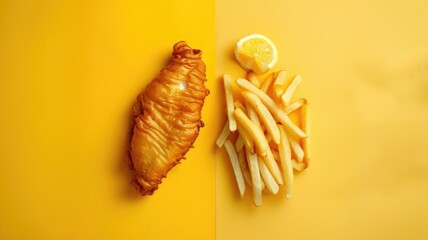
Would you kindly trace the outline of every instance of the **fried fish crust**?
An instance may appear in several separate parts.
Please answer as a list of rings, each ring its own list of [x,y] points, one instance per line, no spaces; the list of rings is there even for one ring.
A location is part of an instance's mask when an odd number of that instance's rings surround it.
[[[204,104],[205,97],[209,94],[209,90],[205,87],[206,77],[206,67],[201,58],[202,50],[190,48],[183,40],[174,45],[171,62],[164,68],[138,97],[134,107],[135,124],[133,130],[130,153],[132,162],[133,184],[142,195],[152,195],[168,172],[173,167],[183,159],[197,137],[200,129],[204,124],[201,119],[201,111]]]

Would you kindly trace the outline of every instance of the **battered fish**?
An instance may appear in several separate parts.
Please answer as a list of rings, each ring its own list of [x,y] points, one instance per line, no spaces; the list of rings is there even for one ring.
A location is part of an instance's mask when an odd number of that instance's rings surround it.
[[[171,62],[166,66],[138,97],[134,108],[135,124],[132,137],[130,153],[134,178],[133,183],[142,195],[152,195],[168,172],[173,167],[183,159],[197,137],[200,129],[204,124],[201,119],[201,112],[205,97],[209,94],[209,90],[205,87],[206,77],[206,67],[201,58],[202,51],[190,47],[182,40],[174,45]]]

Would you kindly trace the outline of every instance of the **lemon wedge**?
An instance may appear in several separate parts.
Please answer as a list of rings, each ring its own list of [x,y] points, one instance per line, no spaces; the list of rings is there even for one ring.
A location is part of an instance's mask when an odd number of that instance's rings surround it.
[[[235,56],[239,64],[246,70],[251,70],[257,74],[261,74],[266,72],[270,69],[276,64],[277,60],[277,50],[275,46],[271,40],[264,36],[259,34],[252,34],[241,39],[236,43],[235,50]]]

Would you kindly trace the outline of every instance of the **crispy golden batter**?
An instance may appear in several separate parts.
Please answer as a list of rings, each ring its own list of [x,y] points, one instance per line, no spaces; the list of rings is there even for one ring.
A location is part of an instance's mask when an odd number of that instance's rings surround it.
[[[201,59],[201,50],[191,48],[182,40],[173,46],[173,57],[171,61],[158,75],[137,98],[137,102],[134,106],[135,123],[130,151],[132,162],[134,178],[134,184],[142,195],[151,195],[157,188],[170,169],[180,161],[188,151],[199,134],[199,128],[204,125],[201,119],[201,112],[205,97],[209,94],[209,90],[205,88],[204,84],[206,80],[206,68]]]

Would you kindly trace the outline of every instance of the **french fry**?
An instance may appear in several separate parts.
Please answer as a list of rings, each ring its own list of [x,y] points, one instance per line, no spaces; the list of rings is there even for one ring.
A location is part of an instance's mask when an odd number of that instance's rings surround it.
[[[216,145],[219,147],[222,147],[224,143],[227,139],[230,134],[229,123],[227,120],[221,132],[216,141]]]
[[[239,134],[238,138],[235,144],[235,147],[238,152],[241,150],[244,145],[244,137]],[[247,113],[246,107],[242,104],[242,102],[238,100],[237,100],[234,103],[234,105],[236,109],[241,109],[246,115]],[[254,151],[254,142],[247,136],[246,135],[245,139],[250,148]],[[241,131],[242,133],[242,130]],[[244,134],[245,136],[245,133]]]
[[[272,72],[261,83],[256,74],[249,70],[245,79],[241,78],[236,81],[237,86],[242,90],[238,99],[234,99],[232,92],[232,84],[230,76],[226,74],[223,75],[226,99],[228,119],[216,140],[216,146],[225,146],[231,162],[241,197],[245,194],[245,185],[252,188],[254,205],[262,206],[262,195],[264,190],[275,195],[279,192],[279,186],[284,185],[286,198],[290,199],[293,193],[294,183],[294,174],[307,168],[311,160],[311,126],[307,100],[303,98],[291,102],[293,95],[303,79],[297,74],[287,86],[286,82],[286,71]],[[295,111],[299,109],[297,117],[299,124],[295,124],[288,115]],[[238,133],[234,146],[231,141],[230,137],[236,129]],[[231,124],[235,124],[235,130],[233,130]]]
[[[240,195],[242,198],[245,192],[245,184],[241,170],[238,158],[237,152],[236,152],[234,147],[230,140],[226,140],[226,142],[224,144],[225,147],[230,159],[235,176],[238,187],[240,192]]]
[[[249,136],[248,132],[243,129],[240,123],[239,125],[238,123],[237,127],[239,134],[239,136],[243,139],[244,145],[248,147],[252,153],[255,153],[255,144],[253,138]],[[238,138],[239,140],[239,137]]]
[[[309,165],[311,160],[311,125],[309,112],[308,105],[308,101],[304,103],[301,109],[301,122],[302,130],[306,132],[307,137],[303,139],[302,140],[302,147],[304,154],[303,162],[305,163],[305,167],[306,169]]]
[[[262,191],[265,190],[266,186],[266,185],[263,180],[261,177],[261,185],[262,189],[261,187]]]
[[[272,155],[273,155],[276,162],[281,162],[278,150],[276,150],[272,149]]]
[[[253,197],[253,201],[256,206],[261,206],[262,204],[262,185],[261,183],[262,181],[258,164],[258,159],[256,154],[251,154],[249,150],[250,149],[246,149],[246,156],[251,176],[252,181]]]
[[[278,184],[278,185],[282,185],[284,184],[282,175],[279,167],[275,159],[271,149],[268,146],[266,157],[263,158],[265,162],[266,165],[270,171],[272,175]]]
[[[303,162],[298,162],[294,159],[292,159],[292,161],[293,169],[297,171],[298,172],[302,171],[306,168],[306,164]]]
[[[289,135],[289,140],[292,152],[293,152],[295,157],[298,162],[302,162],[304,157],[304,152],[298,141],[293,137]]]
[[[259,80],[254,72],[250,71],[248,71],[247,74],[247,78],[252,84],[258,88],[260,87],[260,83]]]
[[[259,156],[258,157],[258,161],[260,173],[263,180],[268,191],[275,195],[278,193],[279,189],[279,187],[277,183],[266,165],[263,159]]]
[[[229,128],[231,132],[233,132],[237,130],[237,126],[235,118],[233,115],[234,108],[234,104],[232,92],[232,81],[229,75],[225,74],[224,73],[223,78],[225,91],[226,101],[227,113],[229,124]]]
[[[253,139],[256,147],[256,152],[262,156],[266,156],[266,149],[268,144],[266,139],[262,130],[255,125],[245,114],[241,109],[235,109],[234,113],[233,113],[239,126],[242,126],[242,130],[241,134],[243,133],[242,132],[246,132],[251,139]]]
[[[247,161],[246,160],[246,156],[245,149],[241,149],[243,150],[238,151],[238,158],[242,173],[243,176],[246,183],[251,187],[252,187],[252,182],[251,175],[249,170]]]
[[[282,96],[286,89],[285,85],[286,75],[286,71],[279,71],[277,76],[276,77],[275,81],[273,85],[273,89],[275,94],[278,99]]]
[[[238,79],[236,82],[241,89],[247,90],[253,93],[259,97],[260,99],[270,111],[274,117],[278,120],[293,134],[294,134],[299,137],[302,138],[306,137],[306,134],[299,128],[294,124],[288,116],[281,108],[278,104],[275,103],[273,99],[269,97],[266,93],[252,85],[248,80],[244,79]]]
[[[260,90],[266,93],[271,85],[275,78],[275,73],[273,72],[267,76],[260,87]]]
[[[267,153],[265,157],[263,157],[263,158],[266,163],[266,164],[274,177],[278,184],[282,185],[284,183],[283,182],[280,170],[274,159],[271,151],[269,145],[268,145],[266,153]],[[248,104],[246,108],[250,119],[253,121],[256,126],[260,128],[260,123],[257,114],[254,110],[252,106]],[[276,123],[274,123],[276,128],[277,128]],[[278,129],[278,133],[279,135],[279,131]],[[248,103],[247,100],[246,103]]]
[[[241,101],[237,100],[234,102],[234,105],[236,109],[238,108],[242,110],[243,112],[247,114],[247,112],[246,108],[242,103]]]
[[[245,101],[246,108],[247,110],[247,114],[249,118],[256,126],[257,127],[261,129],[263,133],[263,130],[260,123],[259,117],[258,117],[256,112],[252,106],[247,102],[249,101]]]
[[[293,172],[293,168],[291,158],[291,151],[289,143],[287,134],[285,129],[283,125],[278,124],[281,136],[281,141],[279,147],[279,155],[281,162],[282,171],[284,179],[286,196],[287,199],[290,199],[293,191],[294,176]]]
[[[246,101],[250,104],[257,113],[261,120],[264,124],[266,128],[273,140],[276,144],[279,144],[280,138],[279,130],[273,117],[269,111],[259,98],[253,93],[248,91],[244,91],[243,90],[242,95]]]
[[[245,142],[244,144],[244,140],[243,137],[239,134],[237,139],[235,143],[235,148],[237,152],[241,151],[243,149]],[[239,130],[238,131],[239,133]]]
[[[295,111],[301,107],[302,107],[302,106],[306,101],[306,99],[302,98],[300,99],[299,99],[289,105],[285,108],[285,112],[287,115]]]
[[[288,106],[293,95],[297,88],[300,84],[302,80],[300,75],[296,75],[287,88],[281,98],[283,98],[282,99],[284,106]]]

